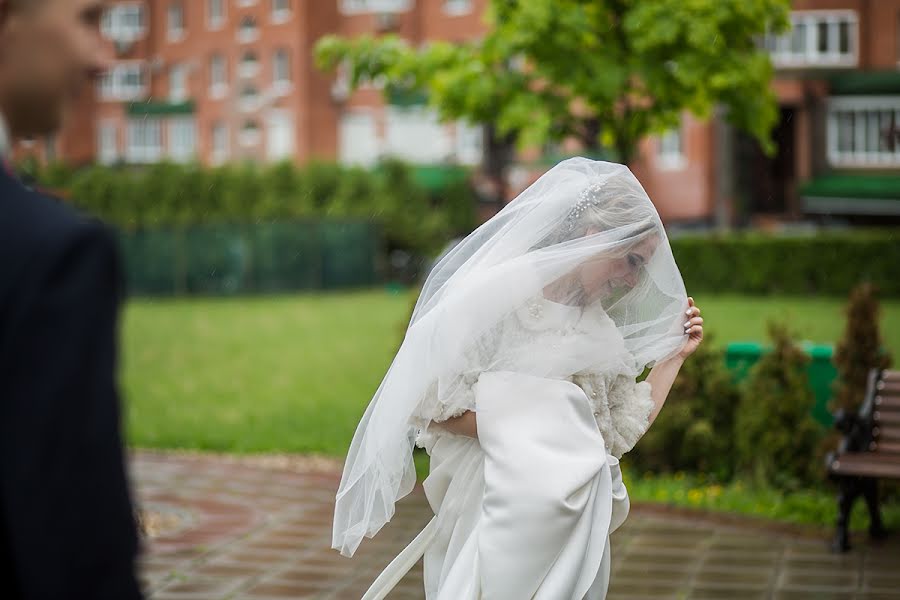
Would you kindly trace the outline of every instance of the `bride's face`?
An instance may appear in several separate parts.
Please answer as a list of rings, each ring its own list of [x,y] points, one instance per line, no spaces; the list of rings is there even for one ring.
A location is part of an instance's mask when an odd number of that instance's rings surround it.
[[[594,258],[587,261],[580,266],[578,272],[579,282],[587,295],[592,298],[600,298],[607,297],[619,288],[632,288],[637,284],[640,271],[649,261],[658,246],[659,238],[655,236],[651,236],[632,246],[621,256],[611,257],[607,255]]]

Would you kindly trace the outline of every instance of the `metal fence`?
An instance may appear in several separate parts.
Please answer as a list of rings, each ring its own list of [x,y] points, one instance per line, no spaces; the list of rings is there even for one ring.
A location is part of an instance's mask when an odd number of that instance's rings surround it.
[[[193,294],[220,295],[348,288],[371,285],[377,282],[377,264],[381,243],[376,225],[366,221],[304,221],[235,225],[217,224],[174,229],[145,230],[120,234],[129,290],[130,295],[176,295]]]

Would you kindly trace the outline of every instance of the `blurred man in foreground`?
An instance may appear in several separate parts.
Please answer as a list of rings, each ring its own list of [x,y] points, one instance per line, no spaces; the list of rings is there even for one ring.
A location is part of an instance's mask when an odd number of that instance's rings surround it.
[[[98,0],[0,0],[0,150],[5,168],[0,169],[0,597],[7,599],[138,599],[140,594],[134,571],[137,540],[124,463],[116,382],[117,325],[121,294],[121,275],[115,239],[104,226],[76,213],[73,209],[24,186],[7,169],[10,145],[17,139],[45,136],[56,131],[72,98],[94,83],[106,66],[108,50],[98,31],[104,3]]]

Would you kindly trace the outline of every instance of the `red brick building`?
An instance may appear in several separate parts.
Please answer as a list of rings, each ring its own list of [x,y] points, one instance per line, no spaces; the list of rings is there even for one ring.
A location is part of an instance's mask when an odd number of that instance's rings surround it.
[[[323,34],[351,35],[395,31],[415,45],[436,39],[463,41],[483,36],[486,0],[117,0],[110,2],[102,28],[115,47],[116,64],[95,92],[82,99],[60,136],[23,149],[76,163],[147,163],[165,159],[213,164],[235,160],[271,161],[288,158],[300,162],[316,157],[368,165],[389,154],[421,164],[478,164],[482,155],[482,129],[469,123],[440,123],[423,105],[398,99],[387,103],[374,85],[349,94],[341,79],[323,75],[313,64],[312,47]],[[678,131],[644,141],[640,157],[632,166],[667,222],[724,223],[768,216],[777,220],[826,215],[865,220],[900,215],[900,123],[900,0],[795,0],[791,34],[765,40],[779,73],[774,84],[783,116],[775,134],[780,152],[769,159],[750,138],[725,126],[721,118],[701,123],[687,115]],[[513,192],[535,176],[534,168],[519,167],[510,174]]]

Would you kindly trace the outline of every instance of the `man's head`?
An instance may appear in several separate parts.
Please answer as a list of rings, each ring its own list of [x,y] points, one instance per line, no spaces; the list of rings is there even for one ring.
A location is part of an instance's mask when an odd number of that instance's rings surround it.
[[[50,134],[60,127],[65,108],[84,86],[95,81],[108,65],[110,48],[100,36],[99,26],[104,4],[104,0],[0,0],[0,112],[5,118],[14,138],[31,137]]]

